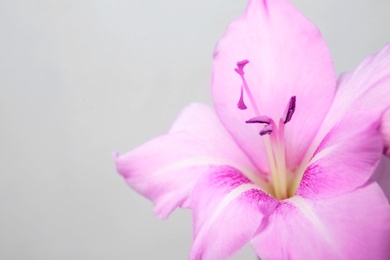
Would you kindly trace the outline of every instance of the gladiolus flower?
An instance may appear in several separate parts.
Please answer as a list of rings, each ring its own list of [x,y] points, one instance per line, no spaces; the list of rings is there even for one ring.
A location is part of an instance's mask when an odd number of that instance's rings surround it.
[[[286,0],[250,0],[245,13],[231,24],[217,47],[214,55],[212,89],[215,111],[205,105],[192,104],[181,113],[168,133],[149,142],[122,156],[115,155],[117,169],[131,187],[154,202],[156,215],[164,219],[177,207],[192,209],[194,237],[189,259],[225,259],[249,242],[261,259],[390,259],[390,206],[385,194],[389,195],[390,137],[390,45],[364,60],[355,71],[344,75],[337,80],[329,52],[318,29],[304,17]]]

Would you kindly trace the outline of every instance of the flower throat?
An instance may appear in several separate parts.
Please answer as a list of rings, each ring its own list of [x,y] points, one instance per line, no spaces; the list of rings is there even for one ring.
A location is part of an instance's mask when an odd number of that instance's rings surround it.
[[[252,94],[245,78],[244,68],[249,62],[248,60],[238,61],[235,70],[240,76],[242,81],[240,97],[237,106],[240,110],[244,110],[248,108],[244,102],[244,91],[248,98],[256,116],[246,121],[249,124],[259,124],[263,125],[259,133],[263,137],[268,159],[271,178],[271,187],[268,192],[276,198],[282,200],[293,196],[295,192],[294,186],[290,180],[286,164],[285,148],[284,143],[284,134],[285,126],[292,118],[295,111],[296,103],[296,96],[292,96],[289,101],[283,115],[279,120],[278,124],[271,118],[265,115],[260,114]]]

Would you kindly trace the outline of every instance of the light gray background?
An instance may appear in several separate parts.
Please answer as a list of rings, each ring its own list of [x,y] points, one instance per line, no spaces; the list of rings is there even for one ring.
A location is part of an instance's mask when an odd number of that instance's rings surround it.
[[[228,23],[243,11],[247,1],[239,0],[203,0],[191,1],[175,0],[159,1],[113,0],[109,1],[51,0],[0,0],[0,259],[186,259],[191,245],[191,217],[189,211],[177,210],[166,222],[153,217],[151,203],[131,190],[115,172],[111,151],[123,153],[164,132],[185,105],[194,101],[211,103],[209,91],[211,59],[213,49]],[[293,0],[294,4],[321,29],[333,55],[338,72],[353,69],[366,55],[378,51],[390,38],[390,0],[317,0]],[[250,248],[246,248],[234,259],[255,259]]]

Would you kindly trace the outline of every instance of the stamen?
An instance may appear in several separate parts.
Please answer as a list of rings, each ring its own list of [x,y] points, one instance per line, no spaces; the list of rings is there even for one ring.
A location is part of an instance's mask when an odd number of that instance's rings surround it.
[[[284,119],[283,123],[285,124],[289,122],[292,118],[293,115],[295,111],[296,103],[296,96],[292,96],[290,99],[289,104],[288,104],[284,113],[283,119]]]
[[[247,107],[244,102],[243,97],[243,86],[241,86],[241,91],[240,98],[237,104],[237,106],[240,110],[244,110],[248,108]]]
[[[274,125],[276,127],[274,122],[270,117],[266,116],[262,115],[264,116],[260,116],[252,118],[246,121],[246,123],[256,123],[265,124],[265,125],[261,131],[258,133],[262,136],[267,134],[271,134],[274,129]]]
[[[292,190],[290,180],[291,177],[287,168],[286,159],[286,153],[284,141],[285,135],[285,124],[291,120],[296,108],[296,96],[292,96],[282,117],[279,118],[279,123],[277,126],[273,119],[264,115],[254,117],[246,121],[246,123],[254,124],[253,123],[263,124],[264,126],[259,133],[261,135],[265,145],[270,171],[272,187],[273,187],[273,195],[280,200],[282,200],[294,195],[295,189]],[[243,67],[248,62],[238,62],[236,70],[241,76],[243,80],[243,84],[242,89],[247,87],[244,76]]]
[[[267,116],[259,116],[252,118],[246,121],[246,123],[259,123],[270,124],[272,119]]]
[[[270,124],[267,125],[266,124],[262,130],[261,130],[259,134],[262,136],[267,134],[271,134],[273,130],[273,126]]]

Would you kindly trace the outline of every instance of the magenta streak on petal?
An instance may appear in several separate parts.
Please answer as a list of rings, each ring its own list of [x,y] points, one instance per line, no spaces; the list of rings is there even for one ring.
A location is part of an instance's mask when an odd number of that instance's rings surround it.
[[[283,119],[284,119],[284,124],[288,123],[292,118],[293,115],[295,111],[296,105],[296,96],[292,96],[290,99],[289,103],[285,111]]]
[[[263,129],[261,130],[259,134],[262,136],[267,134],[271,134],[273,130],[273,127],[270,123],[269,125],[265,125]]]
[[[241,110],[246,110],[247,108],[247,107],[244,102],[243,97],[243,86],[241,86],[241,91],[240,98],[237,104],[237,107]]]
[[[239,74],[241,78],[243,83],[243,87],[250,101],[256,115],[258,115],[260,114],[255,102],[255,101],[251,92],[244,76],[244,66],[250,62],[247,60],[236,62],[237,68],[234,69],[236,73],[238,73]]]
[[[267,116],[263,116],[265,115],[261,116],[258,116],[250,119],[245,122],[248,123],[259,123],[270,124],[272,120],[272,119]]]

